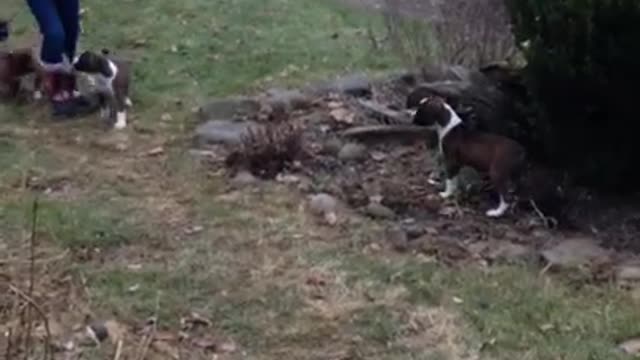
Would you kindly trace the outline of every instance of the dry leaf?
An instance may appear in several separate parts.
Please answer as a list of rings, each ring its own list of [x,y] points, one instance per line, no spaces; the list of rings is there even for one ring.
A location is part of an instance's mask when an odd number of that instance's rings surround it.
[[[237,345],[232,341],[226,341],[228,342],[223,342],[219,347],[219,352],[224,353],[232,353],[237,351]]]
[[[554,327],[554,325],[549,323],[548,324],[544,324],[540,326],[540,330],[544,332],[546,332],[552,330]]]
[[[164,153],[164,148],[161,146],[157,147],[156,147],[150,150],[145,153],[146,156],[155,156],[160,155]]]
[[[337,214],[334,212],[327,212],[326,214],[325,212],[324,218],[327,224],[331,226],[335,226],[336,225],[338,221]]]
[[[117,344],[117,342],[124,339],[126,332],[126,328],[121,324],[114,320],[109,320],[104,323],[104,326],[107,330],[110,338],[113,344]]]
[[[382,161],[386,159],[387,158],[387,154],[384,153],[379,151],[373,151],[371,154],[372,159],[376,161]]]
[[[213,323],[208,319],[194,312],[192,312],[189,316],[181,319],[181,326],[183,330],[188,330],[198,326],[211,327]]]
[[[208,335],[204,336],[193,339],[192,343],[196,346],[203,349],[211,351],[216,351],[218,348],[218,339],[212,336]]]
[[[163,341],[153,341],[151,345],[152,348],[156,351],[160,353],[170,357],[173,359],[178,360],[180,356],[179,357],[179,353],[178,349],[167,342]]]
[[[344,107],[342,102],[335,101],[331,101],[327,103],[327,106],[331,109],[335,109]]]
[[[355,113],[352,112],[347,109],[343,108],[338,108],[331,111],[330,115],[335,121],[347,124],[353,124],[355,120]]]
[[[165,331],[156,331],[153,336],[155,342],[156,341],[173,342],[179,340],[179,336],[171,332]]]
[[[185,231],[184,231],[186,235],[193,235],[201,232],[205,229],[204,228],[203,226],[196,225],[185,229]]]

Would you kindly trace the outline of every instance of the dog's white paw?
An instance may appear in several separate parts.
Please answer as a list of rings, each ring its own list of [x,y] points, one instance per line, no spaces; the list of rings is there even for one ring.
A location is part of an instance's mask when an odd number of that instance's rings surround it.
[[[114,123],[114,128],[118,130],[124,129],[127,125],[127,121],[126,114],[125,112],[118,112],[117,115],[117,119],[115,125]]]
[[[487,211],[486,214],[486,216],[493,218],[497,218],[502,216],[504,215],[504,211],[498,208],[494,209],[492,209]]]
[[[35,90],[33,93],[33,99],[37,101],[42,99],[43,97],[43,95],[41,91],[39,90]]]
[[[439,195],[442,199],[446,199],[450,198],[453,194],[453,192],[443,191],[445,192],[440,192]]]
[[[455,178],[448,179],[446,180],[445,185],[445,191],[439,193],[440,197],[444,199],[446,199],[452,196],[457,191],[458,187],[458,181],[457,177],[453,177]]]
[[[486,212],[486,216],[493,218],[497,218],[503,216],[507,210],[508,210],[509,206],[505,201],[501,199],[499,206],[497,208],[489,210]]]

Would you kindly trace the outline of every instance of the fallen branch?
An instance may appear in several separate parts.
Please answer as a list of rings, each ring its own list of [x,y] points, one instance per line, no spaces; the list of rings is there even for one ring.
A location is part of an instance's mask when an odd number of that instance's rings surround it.
[[[29,248],[29,275],[28,296],[29,300],[33,298],[34,285],[35,279],[35,251],[38,205],[38,198],[36,197],[33,202],[32,208],[31,229]],[[27,307],[26,312],[27,329],[26,334],[24,359],[28,360],[30,353],[32,337],[32,329],[33,323],[31,313],[31,307]],[[45,359],[48,357],[45,349]]]
[[[143,340],[140,349],[139,354],[136,358],[136,360],[144,360],[149,349],[154,340],[155,334],[156,334],[159,318],[160,296],[159,291],[156,298],[156,305],[155,312],[153,318],[153,322],[151,330]]]
[[[42,308],[28,295],[16,286],[12,284],[9,284],[9,290],[17,296],[21,298],[35,310],[41,318],[43,322],[45,330],[45,350],[44,359],[47,360],[51,359],[52,352],[51,351],[51,335],[48,318]]]

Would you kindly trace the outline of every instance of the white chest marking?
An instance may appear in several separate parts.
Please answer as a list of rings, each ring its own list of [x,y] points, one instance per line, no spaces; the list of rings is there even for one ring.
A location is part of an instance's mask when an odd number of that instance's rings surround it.
[[[95,85],[100,91],[107,92],[113,95],[113,82],[116,77],[118,73],[118,69],[114,62],[110,60],[108,60],[110,68],[112,72],[111,76],[107,77],[103,75],[97,75],[91,76]]]
[[[438,135],[439,141],[439,150],[442,155],[443,151],[443,141],[446,136],[455,128],[461,124],[462,124],[462,120],[452,108],[448,104],[444,104],[447,110],[450,114],[450,119],[446,126],[443,127],[439,126],[436,127]]]

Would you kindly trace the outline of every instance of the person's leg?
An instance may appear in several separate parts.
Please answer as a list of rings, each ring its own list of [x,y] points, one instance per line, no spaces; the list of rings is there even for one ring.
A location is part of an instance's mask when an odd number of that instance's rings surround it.
[[[60,18],[65,33],[64,52],[64,61],[70,64],[73,63],[76,51],[79,34],[79,0],[53,0]],[[79,96],[79,92],[77,91],[76,78],[72,71],[71,72],[62,76],[62,82],[61,87],[66,96]]]
[[[80,26],[79,7],[79,0],[53,0],[60,18],[62,26],[65,32],[64,53],[71,62],[73,61],[76,52],[79,35]]]
[[[45,71],[45,76],[43,80],[44,89],[52,102],[53,110],[53,116],[67,118],[95,111],[96,107],[88,104],[86,100],[81,98],[73,98],[69,96],[74,90],[75,79],[71,62],[74,59],[67,56],[72,44],[74,53],[78,35],[73,33],[73,26],[65,25],[68,15],[63,20],[60,9],[67,8],[58,5],[75,1],[77,9],[77,0],[26,0],[38,24],[43,37],[41,56],[41,62]],[[71,41],[67,39],[66,27],[70,29]]]
[[[43,35],[43,40],[41,52],[41,60],[45,70],[56,71],[64,71],[63,57],[65,45],[65,32],[54,0],[26,0],[39,26],[41,34]]]

